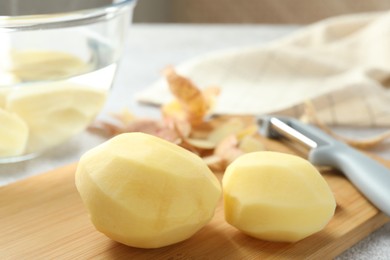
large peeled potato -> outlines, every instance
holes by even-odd
[[[92,222],[97,229],[114,240],[130,246],[144,248],[156,248],[179,242],[190,237],[209,222],[213,215],[218,201],[221,195],[221,187],[218,180],[198,156],[176,145],[156,137],[141,133],[125,133],[113,138],[83,155],[79,163],[76,174],[76,185],[81,197],[89,212]]]
[[[287,154],[274,152],[256,152],[243,155],[234,161],[227,169],[223,178],[225,217],[227,222],[247,234],[256,238],[273,241],[295,242],[323,229],[334,214],[336,205],[334,197],[328,185],[325,180],[311,163],[299,157]]]

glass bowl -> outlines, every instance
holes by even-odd
[[[32,1],[4,0],[0,5],[0,163],[16,162],[34,157],[65,142],[75,135],[83,131],[100,112],[104,105],[115,75],[136,1],[130,0],[109,1],[103,0]]]

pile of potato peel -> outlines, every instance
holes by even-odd
[[[112,120],[106,121],[100,120],[93,123],[89,129],[92,131],[98,131],[108,137],[128,132],[141,132],[154,135],[174,143],[200,156],[213,171],[224,171],[227,166],[235,159],[242,154],[250,152],[265,150],[265,146],[257,135],[258,127],[254,116],[217,116],[211,117],[210,115],[220,91],[219,87],[207,87],[201,90],[191,80],[176,73],[172,67],[169,67],[164,70],[164,74],[171,92],[174,98],[171,102],[165,104],[161,107],[162,119],[139,118],[125,109],[118,113],[111,114]]]

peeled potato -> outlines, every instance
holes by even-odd
[[[89,212],[92,222],[97,229],[112,239],[130,246],[144,248],[156,248],[180,242],[190,237],[210,221],[213,215],[221,194],[221,187],[218,180],[198,156],[172,143],[151,135],[140,133],[124,133],[113,138],[83,155],[79,163],[76,174],[76,185],[81,197]]]
[[[102,108],[105,102],[107,93],[103,90],[95,89],[77,84],[68,82],[58,82],[39,85],[13,92],[7,95],[5,109],[16,114],[25,121],[30,130],[30,134],[27,146],[27,152],[37,152],[47,149],[63,142],[86,128]]]
[[[228,166],[222,181],[223,189],[225,216],[227,222],[250,236],[260,239],[272,241],[296,242],[323,229],[334,215],[336,205],[334,197],[327,183],[314,166],[306,160],[296,156],[277,152],[262,152],[245,153]]]

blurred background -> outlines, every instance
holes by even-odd
[[[320,0],[239,0],[167,0],[139,0],[138,4],[135,9],[134,18],[134,23],[244,23],[291,24],[308,24],[329,17],[344,14],[388,10],[390,7],[390,1],[386,0],[328,0],[326,1]]]
[[[344,14],[377,11],[382,11],[390,9],[390,0],[384,0],[287,0],[210,0],[139,0],[135,9],[134,18],[134,23],[254,23],[277,24],[306,24],[315,22],[328,17]],[[113,1],[111,0],[88,0],[78,1],[75,7],[75,1],[53,0],[27,1],[23,0],[16,0],[12,1],[0,1],[0,15],[7,15],[20,13],[27,14],[34,13],[36,8],[52,12],[73,10],[83,6],[88,7],[92,3],[95,5],[104,5]]]

